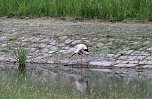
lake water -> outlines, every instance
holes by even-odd
[[[72,68],[58,65],[40,64],[28,64],[27,68],[25,73],[19,72],[17,69],[17,65],[10,63],[1,63],[0,66],[1,66],[0,71],[0,99],[20,99],[18,98],[25,99],[152,99],[152,70],[134,69],[119,69],[121,68],[115,69],[83,69],[82,73],[81,75],[80,69],[76,68]]]

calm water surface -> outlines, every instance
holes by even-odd
[[[54,96],[54,99],[61,99],[60,94],[66,94],[67,96],[68,97],[64,99],[152,99],[152,70],[127,69],[83,69],[83,73],[81,78],[80,69],[66,67],[58,65],[51,65],[45,64],[41,65],[37,64],[28,64],[27,71],[23,74],[21,73],[16,69],[17,65],[11,64],[10,63],[6,64],[1,63],[0,74],[0,80],[1,84],[0,93],[0,97],[2,97],[8,99],[17,99],[18,96],[14,96],[17,98],[6,98],[7,94],[3,94],[3,88],[7,86],[9,87],[19,88],[24,86],[27,91],[26,87],[30,88],[28,87],[34,86],[35,90],[36,91],[40,91],[39,93],[43,98],[43,92],[49,90],[53,90],[53,92],[59,94],[56,96]],[[24,95],[23,96],[19,94],[20,97],[29,96],[28,92],[24,91],[23,91]],[[47,97],[43,99],[52,99]],[[8,96],[12,96],[12,94],[8,94]],[[31,95],[31,98],[29,97],[28,99],[33,99]],[[16,89],[17,93],[19,90],[17,89]],[[22,90],[23,89],[20,89],[21,92]],[[11,88],[9,89],[12,90]]]

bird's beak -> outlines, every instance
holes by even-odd
[[[77,53],[73,53],[70,58],[71,58]]]

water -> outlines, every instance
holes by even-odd
[[[151,70],[126,69],[110,69],[112,70],[106,69],[83,69],[83,75],[82,80],[80,76],[80,71],[79,69],[67,67],[56,65],[40,64],[42,65],[36,64],[28,64],[27,70],[25,74],[23,75],[16,69],[17,65],[12,64],[8,63],[4,64],[1,63],[0,74],[0,99],[20,99],[18,98],[25,99],[152,99],[152,84],[151,77],[152,79],[152,74]],[[5,67],[1,67],[4,66],[5,64]]]

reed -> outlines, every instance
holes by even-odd
[[[41,17],[45,16],[54,17],[70,17],[78,19],[80,18],[89,19],[95,19],[114,20],[134,19],[145,20],[152,20],[152,0],[0,0],[0,16],[11,16],[9,17],[16,16],[28,16]]]
[[[23,71],[27,68],[26,67],[27,53],[25,49],[21,47],[20,47],[15,50],[17,51],[14,51],[16,58],[19,64],[19,65],[18,69],[22,71]]]

